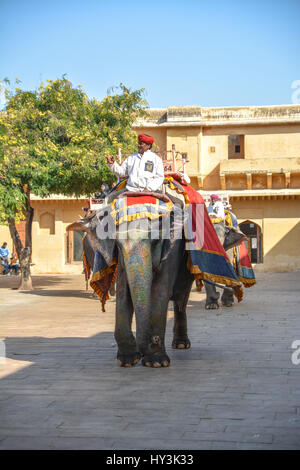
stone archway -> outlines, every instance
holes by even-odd
[[[82,263],[82,253],[83,251],[82,240],[84,233],[83,231],[70,231],[66,233],[65,238],[65,249],[66,257],[65,262],[68,264],[73,264]]]
[[[263,240],[261,228],[258,224],[250,220],[247,220],[239,224],[240,229],[247,237],[247,241],[245,242],[247,247],[249,256],[252,263],[258,264],[263,263]]]

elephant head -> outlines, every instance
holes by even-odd
[[[218,236],[218,237],[224,248],[226,252],[227,251],[234,247],[239,245],[244,241],[247,239],[247,238],[243,232],[242,232],[238,229],[226,225],[222,222],[219,223],[215,224],[213,224]]]

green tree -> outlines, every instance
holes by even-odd
[[[122,84],[118,87],[111,90],[103,100],[89,99],[81,86],[75,87],[64,76],[60,79],[47,81],[46,86],[42,83],[37,91],[24,91],[19,88],[12,90],[6,89],[7,106],[0,114],[0,223],[7,223],[19,258],[22,275],[20,289],[31,289],[30,261],[32,252],[32,241],[31,237],[33,214],[30,198],[31,194],[46,197],[52,194],[81,195],[89,196],[99,189],[101,182],[111,183],[114,177],[106,165],[106,154],[117,154],[119,146],[125,154],[136,149],[136,135],[132,128],[132,124],[137,118],[145,113],[144,109],[147,104],[143,97],[144,89],[132,91]],[[21,240],[15,224],[19,220],[25,220],[25,245]]]

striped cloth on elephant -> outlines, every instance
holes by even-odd
[[[234,257],[233,258],[233,264],[236,272],[239,279],[243,284],[245,288],[249,288],[253,286],[256,282],[255,275],[248,252],[245,242],[242,242],[240,245],[233,248]],[[231,212],[229,210],[225,210],[225,220],[227,225],[239,228],[236,216]]]
[[[188,259],[188,268],[195,278],[198,290],[202,290],[202,280],[210,280],[233,288],[236,297],[238,301],[242,301],[242,289],[241,284],[219,239],[217,235],[207,211],[204,201],[201,195],[189,185],[175,179],[167,176],[167,179],[171,187],[184,194],[186,202],[186,207],[191,206],[192,210],[192,224],[194,239],[186,238],[186,245],[189,256]],[[199,221],[197,226],[197,212],[200,213]],[[200,239],[201,246],[196,242]],[[201,211],[196,207],[200,205]],[[203,234],[198,234],[203,230]]]
[[[117,226],[125,222],[130,222],[139,219],[145,219],[154,220],[162,217],[166,217],[172,210],[172,202],[159,199],[154,196],[141,194],[138,196],[134,196],[128,195],[114,199],[111,204],[112,210],[110,214],[114,219]]]

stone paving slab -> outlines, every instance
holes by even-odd
[[[259,273],[257,285],[244,291],[244,301],[232,307],[209,311],[204,310],[204,294],[193,290],[188,305],[188,324],[192,348],[187,351],[171,350],[173,315],[171,303],[168,316],[167,335],[167,350],[172,362],[169,369],[148,369],[139,364],[132,369],[120,368],[115,359],[117,351],[113,335],[115,300],[109,300],[104,314],[91,291],[86,292],[84,278],[80,275],[47,275],[33,276],[35,291],[22,293],[17,290],[18,281],[16,277],[0,276],[0,334],[6,348],[6,360],[0,364],[0,449],[104,449],[108,450],[155,449],[193,450],[198,449],[300,449],[300,366],[291,362],[293,340],[300,339],[300,272],[288,273]]]

